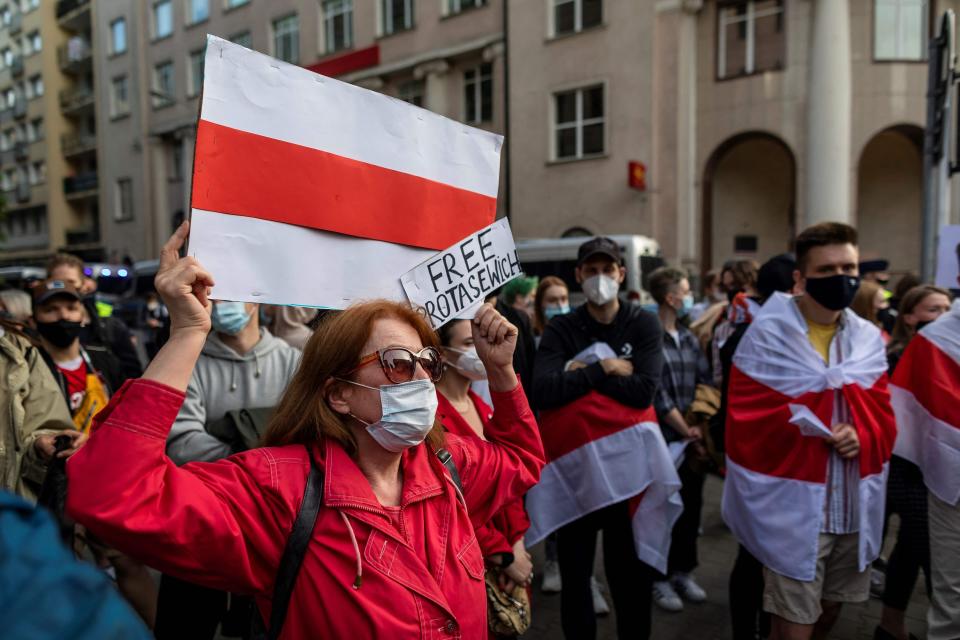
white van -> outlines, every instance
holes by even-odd
[[[575,279],[575,271],[578,249],[589,237],[524,239],[516,241],[517,253],[525,274],[542,278],[549,275],[560,277],[569,285],[573,305],[582,301],[583,297],[580,288]],[[627,272],[626,278],[621,287],[621,293],[628,300],[643,303],[653,302],[645,288],[647,276],[655,269],[665,264],[658,242],[642,235],[613,235],[609,237],[619,245]]]

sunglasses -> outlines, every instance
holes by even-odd
[[[437,349],[433,347],[427,347],[417,353],[402,347],[388,347],[362,357],[353,369],[347,375],[351,374],[363,367],[378,361],[384,374],[391,383],[398,384],[412,381],[415,375],[417,362],[435,383],[440,380],[443,368],[441,357]]]

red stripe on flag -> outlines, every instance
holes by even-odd
[[[728,411],[726,419],[725,438],[727,455],[737,464],[749,470],[773,476],[821,483],[825,481],[829,448],[822,439],[803,435],[798,428],[788,422],[792,416],[788,404],[806,405],[826,424],[830,426],[833,410],[833,393],[826,392],[805,394],[797,398],[790,398],[752,379],[734,365],[731,369],[728,396]]]
[[[198,124],[192,204],[194,208],[267,220],[411,246],[442,250],[491,223],[495,217],[497,199],[434,181],[321,151],[201,120]]]
[[[933,416],[952,427],[960,429],[960,364],[921,334],[912,339],[898,364],[893,376],[893,384],[912,393],[918,402]]]
[[[593,441],[618,432],[644,422],[658,422],[653,408],[640,409],[626,406],[596,391],[592,391],[584,396],[558,409],[545,411],[541,415],[541,435],[548,461],[552,461]]]

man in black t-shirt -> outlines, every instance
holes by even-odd
[[[576,275],[588,301],[570,313],[555,317],[546,327],[535,359],[531,393],[534,405],[541,410],[555,409],[570,404],[594,390],[628,407],[645,408],[652,405],[662,372],[662,330],[656,316],[634,305],[621,303],[617,294],[626,274],[618,245],[608,238],[599,237],[588,241],[579,248]],[[568,639],[592,639],[596,634],[590,579],[592,575],[597,532],[603,530],[606,574],[616,611],[618,638],[649,638],[652,570],[637,557],[627,501],[622,501],[590,513],[558,529],[558,554],[563,587],[561,609],[563,631]],[[577,361],[576,356],[595,343],[607,343],[615,355],[589,364]]]

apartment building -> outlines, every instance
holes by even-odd
[[[699,271],[732,256],[762,259],[788,249],[795,230],[819,219],[844,219],[860,226],[864,254],[891,258],[895,270],[916,270],[919,264],[922,130],[925,116],[926,48],[940,11],[960,5],[959,0],[316,0],[117,0],[97,3],[95,31],[102,35],[95,64],[98,87],[100,206],[104,240],[112,251],[138,258],[155,256],[160,244],[189,208],[190,169],[206,32],[216,34],[318,72],[382,92],[466,122],[506,134],[500,206],[518,237],[639,233],[658,239],[666,257]]]
[[[102,257],[97,206],[96,142],[93,92],[90,2],[79,0],[44,2],[37,0],[0,1],[0,181],[6,212],[0,231],[0,263],[38,262],[57,249],[66,249],[93,259]]]

